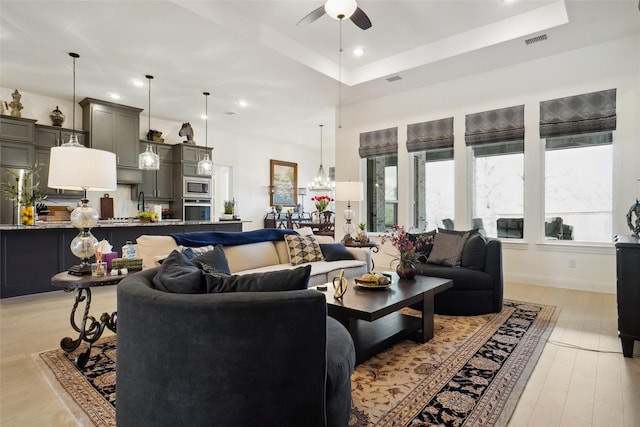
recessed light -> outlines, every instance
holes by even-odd
[[[201,117],[204,121],[205,120],[209,117],[205,114],[202,114]]]
[[[238,105],[243,108],[246,108],[248,106],[248,102],[245,100],[242,99],[238,101]]]
[[[131,82],[134,86],[138,87],[142,87],[144,84],[144,82],[138,79],[132,79]]]
[[[119,100],[121,97],[120,95],[116,93],[111,92],[107,94],[109,95],[108,96],[113,99],[115,100]]]
[[[365,49],[361,47],[355,47],[352,52],[354,56],[358,57],[363,55],[365,51]]]

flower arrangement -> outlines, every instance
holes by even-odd
[[[227,201],[224,201],[224,214],[233,214],[234,212],[235,200],[231,200]]]
[[[23,206],[32,206],[39,200],[43,200],[47,198],[46,194],[38,189],[39,185],[39,169],[43,164],[34,163],[21,172],[15,169],[7,169],[7,172],[12,175],[13,180],[5,180],[2,184],[4,195],[7,200],[19,203]],[[21,175],[23,179],[21,188],[17,185],[20,181]]]
[[[418,251],[422,249],[425,246],[433,242],[433,238],[431,237],[418,236],[411,239],[403,226],[394,225],[390,235],[383,235],[382,242],[390,241],[393,246],[398,251],[398,255],[392,260],[391,264],[403,265],[416,263],[418,256]]]
[[[153,212],[144,211],[138,213],[137,216],[141,221],[148,221],[153,222],[157,221],[157,217],[155,213]]]
[[[322,195],[324,196],[315,196],[311,198],[311,201],[315,202],[315,207],[318,212],[322,212],[326,209],[330,202],[334,201],[334,199],[329,196],[328,196]]]

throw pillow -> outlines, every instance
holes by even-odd
[[[339,243],[320,243],[320,247],[324,258],[327,261],[350,260],[354,260],[354,257],[343,244]]]
[[[453,267],[460,267],[463,249],[468,238],[473,234],[478,233],[477,229],[466,231],[461,231],[438,229],[438,233],[435,235],[433,247],[426,261],[431,264],[438,264]]]
[[[250,292],[268,292],[298,290],[303,290],[308,288],[311,266],[308,265],[290,270],[283,270],[261,273],[252,273],[241,275],[226,276],[219,273],[204,273],[206,293]]]
[[[420,249],[416,251],[418,262],[426,263],[429,255],[433,247],[433,240],[436,234],[436,229],[428,232],[420,233],[407,233],[407,237],[411,242],[415,242],[419,240],[425,241],[430,240],[431,243],[423,244]]]
[[[302,227],[296,230],[298,234],[302,236],[306,236],[313,235],[313,231],[311,227]]]
[[[188,247],[180,245],[179,248],[181,252],[185,254],[188,259],[192,259],[207,252],[214,250],[214,245],[209,245],[198,247]]]
[[[477,270],[484,271],[485,267],[486,251],[486,240],[480,233],[471,235],[464,246],[461,261],[461,267]]]
[[[192,263],[207,273],[219,272],[230,275],[231,273],[225,253],[222,245],[215,245],[214,249],[197,256],[191,260]]]
[[[203,272],[196,266],[182,253],[174,249],[163,261],[153,279],[153,282],[157,289],[167,292],[191,294],[196,293],[203,293],[203,282],[202,278]]]
[[[292,235],[285,235],[285,239],[289,250],[289,257],[291,265],[299,265],[303,263],[319,261],[324,260],[319,244],[313,235],[308,236]]]

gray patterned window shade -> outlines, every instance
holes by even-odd
[[[397,154],[398,140],[398,127],[385,129],[362,133],[360,135],[360,142],[359,153],[361,158],[367,158],[384,155]]]
[[[453,117],[448,118],[407,125],[407,142],[406,144],[408,152],[412,152],[452,148],[454,144],[453,125]]]
[[[616,88],[602,91],[544,101],[540,103],[540,138],[546,138],[616,130]]]
[[[524,105],[510,107],[465,115],[465,142],[467,146],[471,146],[492,143],[524,140]]]

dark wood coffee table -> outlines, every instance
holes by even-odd
[[[345,326],[351,335],[356,349],[356,364],[361,363],[405,337],[421,343],[429,341],[434,336],[434,294],[452,287],[454,283],[449,279],[445,279],[418,275],[412,280],[399,279],[397,274],[393,273],[392,284],[388,289],[368,289],[355,286],[354,280],[350,280],[348,289],[341,299],[335,299],[332,284],[327,284],[327,290],[323,291],[327,302],[328,314]],[[401,314],[397,310],[422,302],[422,318]]]

